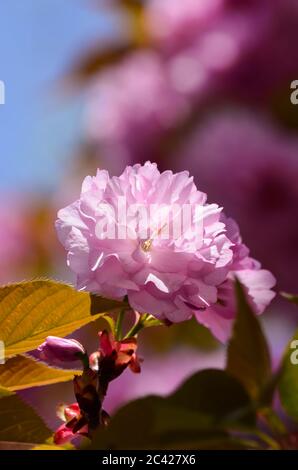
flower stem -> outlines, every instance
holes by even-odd
[[[122,337],[122,327],[125,311],[125,309],[122,309],[118,315],[116,322],[115,329],[115,339],[118,341],[120,341]]]
[[[79,354],[78,356],[78,359],[81,360],[83,367],[83,368],[85,371],[89,369],[89,357],[87,353],[83,354]]]
[[[145,315],[141,315],[139,319],[128,332],[125,336],[124,340],[130,337],[136,336],[141,329],[143,329],[145,325],[145,321],[147,317],[147,314],[143,314]]]

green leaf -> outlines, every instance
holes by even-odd
[[[104,319],[108,324],[111,332],[115,337],[115,322],[113,318],[111,316],[107,315],[102,315],[102,319]]]
[[[191,414],[186,411],[183,418],[183,414],[184,410],[178,410],[172,409],[173,414],[170,423],[166,424],[165,419],[171,414],[171,410],[167,409],[167,403],[165,399],[155,396],[151,396],[137,400],[125,406],[117,412],[106,429],[99,429],[94,435],[90,449],[142,449],[193,448],[188,446],[188,441],[195,442],[195,447],[198,440],[210,434],[210,429],[204,428],[205,418],[202,424],[198,415],[190,419]],[[222,437],[222,432],[213,430],[212,437]],[[180,427],[182,422],[189,423],[190,432],[185,426]]]
[[[7,397],[1,398],[0,403],[0,421],[1,425],[0,430],[0,441],[30,443],[44,443],[46,439],[50,437],[52,433],[43,422],[41,418],[37,415],[33,409],[26,404],[15,394]]]
[[[96,432],[91,446],[92,449],[154,449],[162,448],[166,449],[183,448],[212,448],[212,442],[225,442],[226,447],[233,445],[226,428],[230,426],[245,426],[251,429],[255,426],[255,417],[249,395],[238,382],[224,371],[218,370],[206,370],[196,374],[188,380],[174,393],[166,398],[151,396],[132,402],[120,409],[112,419],[107,429],[101,429]]]
[[[0,385],[11,391],[15,391],[33,387],[40,386],[69,381],[73,379],[75,373],[79,375],[80,371],[70,370],[64,370],[50,367],[27,356],[16,356],[9,359],[5,364],[0,366]]]
[[[145,314],[144,316],[143,314],[143,321],[144,328],[159,326],[165,326],[165,323],[161,321],[153,316],[149,314]]]
[[[46,451],[52,450],[56,451],[58,450],[60,451],[67,450],[69,449],[63,448],[65,447],[52,444],[54,445],[41,444],[37,444],[39,445],[34,445],[31,449],[31,450]],[[70,450],[75,450],[74,448]]]
[[[266,339],[263,333],[258,319],[247,302],[243,289],[240,283],[236,280],[237,311],[238,310],[234,326],[233,335],[228,346],[227,371],[235,377],[242,383],[253,398],[257,398],[270,379],[271,375],[270,355]]]
[[[68,285],[49,280],[36,280],[36,281],[13,284],[0,288],[0,322],[1,326],[0,339],[4,342],[6,357],[26,352],[35,349],[48,335],[65,336],[86,324],[98,318],[107,311],[123,307],[123,303],[101,298],[97,296],[93,296],[86,292],[79,292]]]
[[[155,396],[151,396],[144,399],[140,399],[128,404],[119,410],[113,418],[106,429],[99,429],[95,434],[90,449],[139,449],[147,449],[151,448],[153,437],[153,433],[152,429],[156,418],[156,411],[164,399]]]
[[[285,352],[284,357],[282,363],[279,383],[278,387],[281,401],[283,407],[288,414],[290,416],[297,421],[298,421],[298,350],[298,329],[293,338],[290,342]]]
[[[190,410],[210,417],[212,425],[222,423],[223,421],[245,425],[254,425],[255,419],[250,398],[248,394],[241,384],[234,377],[229,375],[226,371],[214,369],[208,369],[199,372],[186,381],[177,391],[168,398],[168,403],[173,406]]]
[[[61,445],[56,445],[52,443],[50,444],[44,443],[46,444],[30,443],[19,442],[7,441],[0,441],[0,450],[42,450],[46,451],[51,450],[56,450],[60,451],[69,450],[76,450],[75,447],[69,444]]]
[[[66,443],[62,445],[58,445],[54,444],[52,437],[45,442],[46,443],[40,444],[34,444],[34,447],[33,445],[32,450],[46,450],[44,451],[51,450],[76,450],[76,448],[70,443]]]

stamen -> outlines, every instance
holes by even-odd
[[[148,240],[141,242],[141,246],[142,250],[146,252],[150,251],[152,244],[152,239],[148,239]]]

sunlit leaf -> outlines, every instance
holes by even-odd
[[[50,437],[52,433],[43,422],[41,418],[37,415],[33,409],[26,404],[15,394],[7,397],[1,398],[0,403],[0,441],[30,443],[44,443],[46,439]]]
[[[163,322],[151,315],[148,315],[144,317],[143,324],[145,328],[159,326],[165,326],[165,323]]]
[[[3,397],[9,396],[13,394],[13,392],[1,386],[0,387],[0,400]],[[2,367],[1,365],[0,367]]]
[[[280,378],[278,387],[279,387],[280,398],[284,409],[291,417],[298,421],[298,330],[286,349],[281,368]]]
[[[0,441],[0,450],[42,450],[46,451],[53,450],[57,450],[61,451],[66,450],[75,450],[74,446],[73,446],[69,444],[61,445],[50,444],[44,443],[46,444],[30,443],[19,442],[7,441]]]
[[[110,330],[113,335],[115,335],[115,322],[113,318],[111,316],[107,315],[103,315],[102,318],[104,320],[108,323]]]
[[[65,336],[86,324],[98,318],[106,311],[124,307],[122,303],[101,298],[97,296],[93,296],[86,292],[78,292],[68,285],[48,280],[38,280],[36,281],[19,283],[6,286],[0,288],[0,339],[5,343],[5,353],[7,357],[35,349],[48,335]]]
[[[57,451],[57,450],[61,451],[62,450],[74,450],[76,449],[72,446],[68,447],[60,445],[50,444],[37,444],[39,445],[34,445],[31,450],[38,450],[38,451],[42,450],[46,451],[53,450]]]
[[[266,339],[263,333],[258,319],[247,302],[243,289],[240,283],[236,281],[237,311],[237,316],[234,327],[233,335],[228,347],[227,370],[243,384],[252,397],[257,398],[262,390],[267,384],[270,379],[271,375],[270,355]]]
[[[54,443],[54,439],[52,435],[51,437],[47,439],[44,443],[40,444],[35,444],[32,446],[32,450],[76,450],[75,446],[70,442],[65,442],[67,443],[57,445]],[[86,439],[88,438],[83,438]]]
[[[53,384],[59,382],[64,382],[72,380],[75,374],[79,374],[79,371],[65,370],[50,367],[27,356],[21,356],[19,355],[8,359],[5,364],[0,366],[0,386],[6,387],[8,390],[15,391],[38,386]]]

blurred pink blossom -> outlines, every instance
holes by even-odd
[[[298,36],[297,27],[298,5],[296,0],[202,0],[198,2],[194,0],[150,0],[147,7],[147,19],[149,30],[157,42],[162,55],[170,56],[176,56],[183,52],[192,51],[193,58],[209,73],[216,70],[225,70],[229,74],[221,76],[224,81],[222,91],[228,90],[232,93],[263,100],[269,94],[279,85],[283,86],[293,79],[298,70],[297,60],[298,54],[296,46]],[[214,84],[210,84],[210,92],[216,92]],[[185,69],[185,79],[188,80],[187,71]],[[216,87],[221,87],[219,82]]]
[[[150,0],[145,11],[148,28],[152,36],[158,41],[160,46],[167,49],[172,50],[183,47],[193,41],[198,35],[203,30],[222,13],[225,4],[225,0],[202,0],[199,2],[196,0],[186,0],[182,1],[178,0]]]
[[[152,51],[145,49],[132,54],[119,63],[107,69],[95,80],[87,102],[86,129],[90,139],[99,148],[99,155],[104,166],[114,170],[132,162],[142,162],[154,155],[158,162],[162,145],[167,142],[167,133],[200,112],[205,104],[211,105],[227,99],[241,99],[250,103],[254,100],[257,105],[267,105],[273,94],[287,88],[298,72],[298,30],[296,25],[298,14],[298,3],[294,0],[151,0],[145,5],[145,19],[154,44]]]
[[[128,371],[121,375],[116,381],[111,383],[109,387],[109,392],[105,400],[105,407],[107,411],[112,413],[121,406],[132,400],[153,394],[164,396],[174,392],[174,390],[192,375],[200,370],[207,368],[224,368],[225,362],[225,354],[223,349],[205,352],[189,348],[178,348],[162,356],[146,355],[141,376],[136,376]]]
[[[176,158],[174,168],[179,169],[183,157],[183,164],[188,166],[202,189],[208,192],[210,199],[218,201],[224,206],[226,211],[239,222],[243,234],[254,256],[261,260],[278,278],[280,288],[295,292],[297,285],[298,231],[296,222],[298,202],[298,138],[283,131],[264,118],[245,111],[226,111],[212,116],[196,129]]]
[[[136,153],[143,147],[143,153],[147,156],[147,151],[143,146],[144,142],[148,142],[152,139],[157,139],[162,133],[178,124],[189,111],[189,105],[184,96],[171,85],[170,79],[167,68],[157,53],[146,51],[134,53],[118,65],[103,72],[92,87],[89,95],[86,119],[88,136],[94,143],[104,146],[103,161],[109,161],[109,168],[113,171],[113,163],[108,156],[117,156],[114,169],[119,168],[119,164],[131,163],[131,153]]]
[[[26,265],[22,273],[22,265],[30,259],[30,251],[32,248],[30,240],[29,229],[26,223],[26,209],[23,203],[18,198],[10,197],[9,201],[6,197],[1,197],[2,201],[0,207],[0,283],[4,284],[5,283],[14,281],[24,277],[24,272],[26,272]]]

